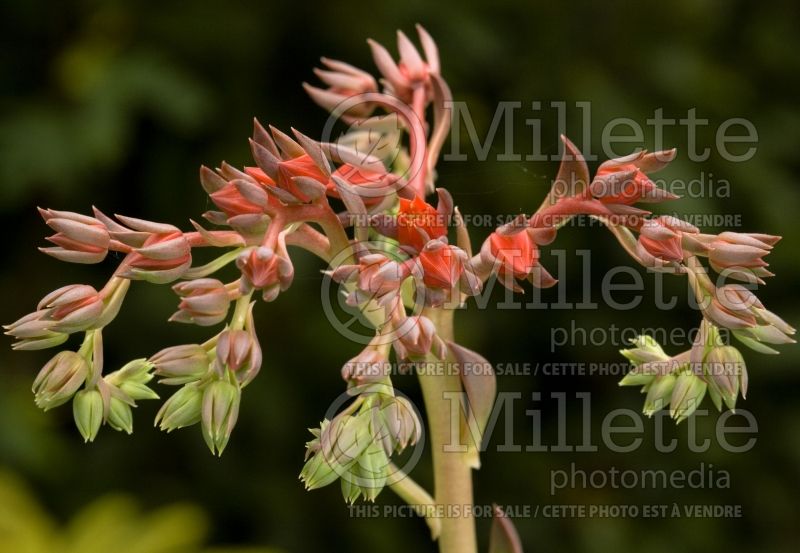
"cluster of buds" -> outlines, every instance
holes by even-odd
[[[692,348],[674,356],[668,356],[651,336],[641,336],[633,341],[633,348],[620,350],[622,354],[633,364],[632,370],[618,383],[622,386],[640,386],[646,397],[643,412],[649,416],[669,405],[671,417],[680,422],[689,417],[696,409],[707,394],[716,408],[720,410],[723,404],[730,409],[734,409],[739,395],[747,397],[748,375],[744,359],[738,349],[724,343],[717,327],[708,321],[703,320]]]
[[[666,354],[658,343],[650,336],[642,335],[631,342],[634,347],[620,351],[633,365],[632,370],[619,382],[619,386],[641,386],[642,393],[646,394],[643,411],[648,416],[671,405],[670,414],[677,422],[681,422],[694,412],[705,395],[707,386],[704,380],[690,369],[687,353],[672,357]]]
[[[182,386],[163,405],[156,417],[156,423],[163,430],[169,432],[201,422],[203,436],[212,453],[221,455],[228,442],[238,417],[242,389],[252,381],[261,369],[262,353],[255,331],[251,303],[248,307],[241,328],[226,328],[206,344],[191,344],[168,347],[152,356],[149,361],[162,384]]]
[[[152,365],[144,359],[135,360],[106,376],[102,376],[103,358],[101,331],[87,332],[86,337],[79,351],[61,351],[45,364],[34,381],[33,388],[36,405],[46,411],[72,401],[75,424],[86,442],[94,441],[103,423],[108,423],[113,429],[131,434],[133,428],[132,407],[136,406],[136,400],[159,398],[146,384],[152,379]]]
[[[790,344],[796,342],[792,337],[797,331],[779,316],[767,309],[748,286],[736,283],[727,284],[717,287],[708,276],[705,268],[694,258],[690,258],[687,267],[687,271],[697,303],[707,321],[717,326],[728,329],[743,344],[758,352],[774,354],[778,352],[766,344],[777,345]]]
[[[330,420],[324,420],[318,429],[311,430],[314,438],[306,444],[306,462],[299,476],[308,490],[322,487],[341,479],[341,489],[345,500],[352,503],[360,497],[373,502],[384,487],[391,472],[390,458],[395,453],[400,453],[408,446],[417,443],[421,435],[421,425],[416,411],[408,400],[393,393],[388,380],[383,377],[384,386],[371,388],[361,393],[351,405]]]

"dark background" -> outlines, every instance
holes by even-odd
[[[422,22],[440,44],[443,70],[456,98],[467,102],[483,137],[499,100],[567,102],[571,136],[582,133],[576,101],[593,102],[593,151],[599,152],[602,124],[618,115],[644,122],[660,106],[666,117],[684,117],[692,107],[711,124],[698,132],[698,145],[713,147],[714,129],[728,117],[746,117],[759,130],[758,154],[747,163],[730,163],[715,154],[703,165],[680,155],[663,177],[688,180],[710,175],[731,182],[730,197],[687,198],[674,208],[688,213],[741,214],[742,229],[785,236],[769,259],[776,276],[758,296],[790,322],[798,322],[797,146],[800,141],[798,3],[720,1],[556,3],[503,0],[478,5],[452,1],[286,3],[245,1],[213,2],[4,1],[0,32],[0,210],[5,231],[0,319],[7,323],[30,311],[49,290],[75,281],[101,286],[114,265],[66,266],[35,251],[48,231],[35,212],[36,205],[85,212],[94,204],[105,210],[188,226],[209,204],[197,181],[197,166],[226,160],[236,165],[250,164],[247,142],[253,116],[284,129],[293,125],[314,137],[326,116],[300,89],[321,54],[373,69],[365,39],[370,36],[394,50],[394,30]],[[260,377],[245,391],[239,424],[222,460],[211,457],[196,427],[167,436],[151,427],[157,406],[144,401],[135,414],[136,433],[129,437],[104,428],[94,445],[83,446],[66,407],[45,415],[35,408],[29,390],[33,377],[52,352],[11,353],[9,339],[0,351],[0,468],[20,475],[52,515],[64,520],[95,498],[113,491],[131,492],[147,509],[189,500],[210,514],[212,542],[278,547],[287,551],[433,551],[420,519],[351,519],[336,485],[307,494],[297,479],[308,434],[343,388],[338,369],[359,347],[340,338],[319,308],[320,263],[301,252],[294,255],[298,276],[292,289],[256,313],[266,361]],[[790,346],[774,358],[746,351],[752,385],[745,406],[758,419],[758,444],[746,454],[726,453],[716,445],[703,455],[688,452],[686,425],[665,427],[683,443],[674,454],[654,451],[652,423],[645,422],[644,446],[629,454],[614,454],[601,444],[596,454],[497,452],[504,436],[493,437],[475,484],[477,502],[509,505],[564,504],[742,504],[742,519],[520,519],[516,524],[529,551],[795,551],[799,539],[800,410],[797,399],[799,349]],[[574,324],[586,328],[693,328],[699,317],[689,307],[660,312],[648,294],[637,310],[467,310],[456,321],[459,341],[497,363],[618,362],[620,344],[578,345],[550,350],[550,329]],[[450,190],[464,213],[512,214],[537,208],[557,168],[557,162],[497,162],[505,144],[497,141],[488,160],[441,163],[438,183]],[[567,392],[571,444],[579,441],[581,414],[574,392],[592,392],[592,431],[597,437],[603,417],[614,408],[640,409],[643,398],[633,389],[618,389],[615,376],[537,376],[502,377],[499,389],[523,393],[513,413],[518,444],[531,444],[534,429],[525,409],[543,409],[543,443],[555,444],[556,402],[529,402],[532,392]],[[173,344],[204,340],[212,331],[165,323],[176,302],[166,287],[136,284],[121,315],[105,333],[108,368]],[[574,489],[549,496],[550,470],[568,469],[573,461],[582,470],[692,470],[702,466],[730,472],[730,488],[682,489]],[[592,287],[599,302],[599,281],[607,269],[628,261],[611,236],[597,228],[566,228],[556,247],[592,250]],[[544,110],[541,152],[557,153],[558,132],[554,110]],[[537,116],[523,108],[515,119],[515,150],[524,154],[533,149],[525,117]],[[581,259],[567,255],[571,300],[580,300]],[[686,128],[668,130],[666,143],[687,152]],[[669,279],[666,291],[685,297],[685,280]],[[418,388],[410,376],[395,382],[417,400]],[[698,420],[701,435],[712,435],[716,415]],[[430,485],[427,456],[414,475]],[[381,506],[399,501],[388,489],[377,500]],[[480,540],[486,544],[489,521],[479,521]],[[557,259],[544,252],[542,261],[555,273]],[[489,229],[475,229],[476,247]],[[645,147],[652,147],[652,130],[646,130]]]

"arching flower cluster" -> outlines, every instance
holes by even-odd
[[[542,263],[542,252],[573,217],[592,217],[604,223],[634,260],[646,268],[686,276],[701,308],[700,336],[692,350],[670,357],[647,336],[623,352],[636,367],[621,383],[644,386],[647,414],[669,405],[676,420],[686,419],[706,393],[717,407],[732,407],[749,386],[742,354],[732,345],[721,342],[719,328],[726,328],[746,347],[771,354],[773,345],[793,342],[794,329],[765,307],[750,290],[771,275],[764,260],[780,238],[768,235],[731,232],[707,234],[685,221],[643,209],[677,197],[656,186],[649,176],[675,159],[676,151],[640,152],[602,163],[593,176],[577,147],[563,136],[564,158],[550,192],[540,207],[493,231],[473,253],[472,240],[450,191],[437,186],[435,166],[450,125],[450,89],[443,79],[437,46],[426,31],[418,26],[419,49],[404,33],[398,33],[398,60],[383,46],[369,42],[379,78],[343,62],[324,58],[315,73],[323,86],[304,85],[311,98],[351,129],[337,140],[315,139],[294,129],[284,131],[255,122],[251,139],[252,165],[236,168],[224,162],[216,168],[201,167],[199,181],[214,207],[190,230],[128,216],[40,210],[46,224],[55,232],[45,253],[68,263],[101,263],[118,251],[121,261],[103,288],[82,284],[67,285],[43,297],[36,310],[5,327],[19,350],[37,350],[65,345],[71,334],[83,334],[82,346],[57,352],[34,380],[35,402],[46,410],[72,401],[76,425],[86,441],[94,440],[103,424],[131,433],[132,410],[138,400],[158,398],[148,385],[152,378],[176,388],[158,412],[157,423],[165,432],[198,424],[211,452],[222,454],[236,424],[244,388],[257,376],[272,344],[260,345],[253,312],[256,301],[273,302],[291,287],[296,273],[291,251],[300,247],[326,261],[328,276],[342,287],[349,305],[370,316],[375,338],[341,369],[353,402],[313,431],[301,477],[310,489],[341,479],[345,499],[374,498],[386,484],[391,456],[420,439],[421,423],[415,411],[393,386],[394,367],[401,362],[448,362],[456,366],[469,424],[484,429],[497,390],[489,363],[478,354],[457,343],[443,316],[480,292],[491,277],[516,293],[528,285],[548,289],[557,279]],[[104,372],[102,332],[118,315],[132,281],[173,285],[178,308],[170,320],[204,327],[223,326],[198,343],[173,346],[108,373]],[[193,262],[195,248],[216,248],[220,255],[204,265]],[[225,283],[213,275],[231,263],[238,269],[237,279]]]

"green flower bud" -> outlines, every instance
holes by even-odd
[[[669,361],[671,359],[663,350],[653,337],[646,335],[641,335],[631,341],[633,348],[620,350],[620,353],[625,357],[633,364],[633,368],[622,378],[618,384],[620,386],[646,386],[652,383],[659,373],[657,369],[659,364]]]
[[[33,390],[37,406],[43,409],[48,410],[65,403],[75,394],[85,381],[89,373],[89,366],[86,360],[76,352],[68,351],[62,351],[55,355],[51,360],[46,363],[37,376],[33,384]]]
[[[656,377],[648,387],[643,411],[646,416],[651,416],[657,411],[667,406],[669,403],[672,392],[677,379],[673,374],[664,375]]]
[[[130,435],[133,430],[133,418],[131,406],[116,397],[112,397],[110,400],[110,406],[107,421],[111,427],[118,431],[123,431]]]
[[[720,346],[711,349],[705,359],[704,370],[709,387],[717,393],[728,408],[734,409],[740,390],[746,393],[747,379],[746,366],[743,357],[737,348],[730,346]]]
[[[73,413],[76,426],[86,442],[93,442],[103,421],[104,413],[104,405],[101,393],[97,389],[81,390],[76,394],[73,401]]]
[[[321,453],[334,468],[339,467],[339,473],[346,471],[356,460],[368,445],[374,441],[371,425],[373,414],[371,409],[367,409],[354,416],[344,412],[334,418],[322,434],[320,439],[321,447]]]
[[[196,384],[187,384],[182,387],[166,401],[159,411],[154,422],[160,429],[168,432],[198,423],[201,418],[201,412],[203,392],[201,388]]]
[[[210,383],[203,392],[201,418],[203,436],[212,454],[221,455],[227,444],[238,417],[241,395],[241,391],[237,383],[227,380],[217,380]]]
[[[389,460],[384,449],[380,443],[376,442],[372,442],[364,451],[354,466],[358,466],[358,474],[360,478],[356,481],[365,499],[369,501],[374,501],[386,484],[387,472],[387,468],[389,464]]]
[[[670,403],[671,405],[670,415],[678,424],[689,417],[696,409],[702,400],[707,390],[707,385],[704,380],[690,371],[685,371],[678,376],[672,392]]]
[[[345,502],[352,504],[362,495],[362,490],[358,483],[360,477],[359,474],[359,464],[355,463],[351,468],[349,472],[343,475],[340,480],[342,494]]]
[[[304,484],[307,490],[317,489],[328,485],[334,482],[341,475],[325,458],[322,454],[318,452],[311,457],[304,465],[300,475],[300,479]]]
[[[151,372],[154,367],[154,364],[143,358],[129,362],[120,369],[110,374],[105,377],[106,382],[118,388],[126,395],[133,400],[159,399],[159,396],[150,388],[146,384],[152,380],[154,376]]]
[[[641,335],[631,341],[633,348],[620,350],[620,353],[627,358],[630,362],[636,366],[653,361],[665,361],[670,358],[652,336],[646,335]]]

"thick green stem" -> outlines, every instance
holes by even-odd
[[[436,516],[434,500],[427,491],[392,463],[390,463],[389,471],[391,475],[388,485],[397,495],[409,505],[418,509],[418,514],[423,517],[431,532],[432,539],[437,540],[441,532],[441,518]]]
[[[450,357],[438,364],[435,371],[429,365],[420,372],[419,377],[428,418],[428,429],[432,451],[434,474],[434,497],[442,512],[441,531],[439,539],[439,549],[441,553],[477,553],[475,524],[473,508],[472,475],[466,451],[457,451],[459,443],[461,420],[451,420],[455,412],[460,417],[460,410],[453,410],[453,404],[462,392],[460,377],[451,368]],[[426,309],[424,314],[435,323],[440,337],[449,341],[453,340],[453,311],[442,309]]]

